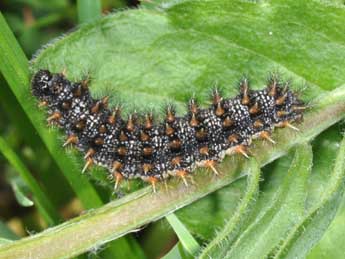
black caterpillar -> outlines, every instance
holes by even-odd
[[[32,78],[32,92],[48,109],[49,116],[47,120],[63,128],[68,137],[63,146],[73,144],[85,154],[86,163],[83,172],[93,164],[106,167],[115,179],[115,189],[123,178],[140,178],[151,183],[155,187],[155,182],[167,178],[171,175],[181,177],[185,182],[185,176],[197,167],[211,168],[217,175],[216,163],[222,160],[226,154],[239,153],[247,157],[246,148],[253,138],[262,138],[274,143],[270,136],[274,127],[288,127],[299,130],[290,123],[302,121],[305,105],[289,88],[289,82],[282,83],[277,77],[273,76],[269,79],[266,88],[258,91],[250,90],[248,79],[243,79],[240,83],[240,95],[230,99],[224,99],[216,88],[212,93],[212,104],[207,108],[200,108],[194,97],[188,101],[188,113],[181,117],[176,116],[174,107],[169,105],[165,109],[166,115],[164,121],[155,124],[152,113],[140,117],[136,114],[130,114],[126,120],[121,117],[119,106],[113,110],[107,109],[108,97],[98,100],[93,99],[90,94],[87,81],[72,82],[65,78],[64,73],[52,73],[46,70],[40,70]]]

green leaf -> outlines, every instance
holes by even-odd
[[[344,250],[339,248],[345,246],[345,239],[343,238],[345,230],[345,199],[343,198],[338,212],[336,216],[320,241],[312,250],[307,259],[325,259],[329,258],[336,259],[342,259],[345,255]],[[320,173],[315,177],[313,186],[313,194],[310,200],[319,201],[319,194],[325,192],[326,184],[329,179],[329,164],[331,160],[333,162],[339,147],[341,139],[339,136],[339,127],[332,127],[332,132],[327,132],[328,136],[316,141],[315,145],[315,149],[317,152],[315,155],[317,161],[321,161],[319,168]]]
[[[273,70],[280,70],[297,81],[306,81],[310,84],[306,94],[310,99],[320,93],[323,89],[332,89],[344,82],[345,50],[338,42],[344,41],[343,35],[336,30],[344,21],[344,10],[334,8],[313,2],[313,6],[306,1],[274,1],[268,8],[267,4],[231,1],[189,1],[175,4],[161,12],[148,10],[131,10],[107,16],[101,20],[88,25],[56,42],[41,52],[33,64],[33,69],[44,68],[59,72],[66,68],[69,78],[79,80],[89,73],[92,78],[92,93],[97,97],[108,95],[112,96],[112,104],[122,100],[127,106],[134,98],[138,109],[151,106],[157,110],[168,100],[172,99],[180,105],[195,92],[204,101],[211,86],[216,83],[225,89],[228,95],[237,92],[233,86],[243,73],[249,74],[253,80],[255,87],[260,87],[265,80],[267,73]],[[319,13],[323,13],[322,26],[319,34],[314,34],[315,19],[319,19]],[[308,10],[307,15],[300,15],[297,10]],[[330,46],[328,38],[333,39],[336,47]],[[337,64],[337,76],[332,69],[333,64]],[[249,32],[255,23],[255,33]],[[285,33],[292,30],[293,34]]]
[[[230,185],[223,188],[211,194],[206,197],[195,202],[188,206],[183,208],[175,213],[193,235],[203,240],[210,240],[214,237],[216,229],[221,229],[224,224],[224,219],[228,218],[235,211],[238,206],[238,202],[242,200],[245,193],[247,182],[247,178],[242,178],[237,180]],[[200,215],[204,215],[201,218]]]
[[[34,205],[34,202],[28,198],[26,194],[24,192],[23,187],[20,187],[19,183],[18,185],[18,181],[12,180],[11,183],[12,189],[15,195],[16,199],[20,205],[25,207],[29,207]]]
[[[235,83],[244,73],[250,75],[254,88],[261,88],[269,72],[279,70],[288,78],[294,79],[296,89],[300,89],[303,82],[309,84],[302,96],[306,100],[313,100],[326,89],[333,89],[345,82],[345,50],[339,42],[344,41],[344,35],[338,32],[343,28],[336,29],[344,22],[344,10],[313,2],[313,7],[306,1],[275,1],[270,4],[235,1],[194,1],[167,3],[161,11],[142,9],[116,13],[81,27],[78,31],[72,33],[44,48],[32,62],[32,71],[45,68],[58,73],[65,69],[70,80],[80,80],[89,74],[91,78],[91,94],[97,98],[108,95],[112,104],[123,103],[126,111],[153,109],[158,112],[166,102],[173,101],[181,113],[185,108],[185,103],[195,92],[202,103],[206,102],[210,88],[216,84],[223,88],[228,97],[238,92]],[[323,13],[321,33],[315,34],[315,20],[319,18],[319,13]],[[104,171],[93,170],[92,176],[105,180]],[[299,9],[310,11],[305,15],[298,14]],[[330,47],[329,38],[333,40],[336,47]],[[337,74],[332,70],[333,64],[337,64]],[[255,29],[255,33],[250,33],[251,28]],[[292,30],[293,34],[285,33]]]
[[[167,215],[166,218],[169,223],[174,230],[178,237],[180,241],[180,242],[184,248],[190,255],[194,255],[199,251],[200,247],[196,240],[193,237],[188,231],[181,221],[180,221],[176,215],[172,213],[172,214]]]
[[[260,168],[255,159],[251,159],[249,163],[247,175],[247,185],[246,190],[243,197],[240,201],[234,213],[226,224],[217,232],[215,237],[203,250],[199,257],[202,258],[222,258],[224,255],[224,251],[227,251],[229,246],[240,232],[244,230],[245,224],[248,216],[257,199],[259,192]]]
[[[343,249],[339,249],[345,245],[344,235],[345,229],[345,213],[344,198],[342,204],[335,218],[318,244],[312,249],[310,254],[307,257],[307,259],[326,259],[330,258],[335,259],[342,259],[345,257],[345,253]]]
[[[298,225],[290,233],[288,237],[279,248],[274,258],[305,258],[309,251],[320,239],[330,223],[333,219],[342,200],[345,187],[344,181],[343,181],[345,174],[345,139],[344,137],[339,149],[333,171],[330,176],[329,182],[323,193],[320,196],[319,203],[312,207],[308,213]]]
[[[328,185],[327,184],[330,178],[330,162],[333,164],[341,142],[340,126],[335,126],[323,133],[313,142],[314,158],[313,172],[312,177],[309,182],[308,190],[309,190],[307,205],[310,207],[316,204],[320,201],[320,193],[324,193]],[[338,247],[342,247],[345,243],[343,236],[345,229],[344,219],[345,214],[344,205],[345,199],[343,198],[338,212],[336,216],[318,244],[313,248],[308,258],[313,259],[329,258],[340,259],[344,258],[344,251]]]
[[[287,196],[293,199],[294,203],[278,200],[277,195],[282,195],[282,190],[288,179],[298,178],[297,180],[302,181],[300,176],[301,170],[295,169],[292,171],[299,174],[291,177],[291,167],[289,175],[285,177],[283,184],[280,183],[281,175],[275,176],[276,180],[270,179],[269,183],[276,182],[274,189],[265,187],[264,191],[257,202],[257,209],[252,211],[253,219],[239,225],[239,227],[248,226],[232,246],[233,235],[225,236],[222,244],[215,245],[222,237],[225,230],[218,233],[213,241],[205,249],[199,258],[220,258],[224,257],[257,258],[304,258],[321,237],[334,217],[337,210],[342,200],[344,188],[343,178],[345,173],[344,152],[345,139],[344,138],[338,153],[334,171],[328,178],[322,191],[318,193],[318,201],[311,204],[305,202],[310,194],[311,180],[309,175],[306,183],[302,184],[303,188],[298,187],[295,179]],[[317,161],[313,168],[313,177],[320,177],[320,170],[323,164]],[[279,214],[269,214],[267,223],[263,220],[267,215],[276,206],[280,204]],[[278,173],[277,168],[281,172],[288,162],[282,160],[279,166],[274,169],[273,174]],[[285,230],[279,236],[279,231],[284,225],[284,218],[294,223],[291,226],[285,225]],[[300,213],[296,214],[296,210],[292,206],[300,204]],[[331,153],[335,153],[332,147],[331,142],[326,140],[325,144],[332,149]],[[304,168],[311,168],[311,161],[309,157],[309,162],[304,164]],[[326,153],[331,150],[321,149],[315,153]],[[297,202],[296,195],[302,198],[300,203]],[[324,168],[324,171],[329,172],[329,168]],[[319,258],[330,258],[328,252],[326,257]],[[319,250],[321,255],[326,253]],[[273,226],[275,221],[279,225]],[[209,249],[216,246],[213,251]],[[224,243],[230,243],[227,247]],[[336,248],[334,255],[338,253]],[[288,213],[283,213],[285,209]],[[320,193],[323,194],[320,199]],[[294,215],[300,215],[295,218]],[[338,258],[333,255],[332,258]]]
[[[304,207],[306,196],[306,184],[311,171],[312,159],[312,151],[310,146],[305,145],[297,147],[295,157],[287,174],[281,186],[276,191],[274,199],[265,211],[255,215],[256,219],[252,222],[230,246],[226,246],[222,248],[221,258],[267,258],[271,254],[273,249],[286,237],[290,230],[294,226],[299,222],[304,213]],[[206,253],[204,258],[206,258]]]

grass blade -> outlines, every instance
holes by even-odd
[[[16,170],[28,186],[34,195],[34,201],[41,213],[43,217],[50,226],[58,224],[61,220],[61,219],[58,213],[55,209],[51,202],[44,193],[39,185],[28,169],[25,165],[3,138],[0,135],[0,151],[6,158],[10,163]]]
[[[183,224],[174,213],[172,213],[168,215],[167,214],[166,218],[169,223],[174,230],[178,237],[181,243],[184,248],[190,255],[194,255],[199,251],[200,247],[198,243]]]
[[[186,253],[183,248],[180,242],[179,242],[163,257],[161,258],[164,259],[192,259],[193,257]]]

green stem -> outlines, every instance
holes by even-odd
[[[219,255],[223,249],[220,249],[220,247],[224,247],[224,243],[230,243],[230,235],[236,235],[237,229],[246,218],[249,213],[250,209],[259,193],[260,169],[255,159],[251,159],[249,167],[246,192],[243,198],[239,204],[234,214],[230,219],[224,226],[220,232],[218,232],[214,239],[208,244],[199,256],[200,259],[205,258],[219,258],[217,257],[212,257],[212,255]]]
[[[243,169],[246,159],[241,157],[226,158],[219,166],[218,171],[223,172],[218,178],[204,170],[198,170],[194,175],[193,184],[187,187],[177,179],[172,179],[169,183],[170,187],[167,191],[162,185],[157,186],[159,190],[158,193],[152,193],[151,187],[146,187],[123,198],[109,203],[102,207],[91,211],[70,221],[40,233],[12,243],[3,245],[0,251],[0,258],[25,258],[28,254],[35,255],[36,259],[50,258],[64,258],[76,255],[136,230],[148,223],[159,219],[232,182],[245,174]],[[262,166],[286,154],[289,149],[297,144],[309,141],[324,130],[345,117],[345,85],[333,91],[326,94],[314,103],[313,109],[305,114],[304,121],[298,126],[302,131],[298,132],[288,129],[276,130],[272,137],[278,140],[278,144],[273,146],[263,142],[257,141],[252,150],[253,155],[257,160],[259,165]]]

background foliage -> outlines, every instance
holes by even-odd
[[[153,109],[158,115],[165,102],[175,102],[180,113],[185,109],[184,104],[194,92],[205,105],[210,87],[218,83],[229,97],[237,93],[236,82],[244,73],[250,75],[254,88],[261,88],[269,71],[279,71],[286,78],[293,80],[295,89],[301,91],[301,98],[310,103],[338,88],[340,96],[345,80],[345,62],[344,5],[339,1],[262,1],[258,2],[230,1],[158,1],[143,3],[140,9],[126,10],[101,18],[101,9],[104,13],[138,3],[121,1],[37,1],[6,1],[1,4],[2,20],[1,38],[0,119],[1,183],[1,209],[0,242],[6,243],[32,233],[60,223],[79,214],[85,209],[94,209],[116,198],[102,169],[93,169],[88,178],[80,175],[82,158],[72,150],[65,151],[61,148],[62,136],[57,131],[46,128],[42,111],[38,110],[28,90],[28,59],[43,45],[77,25],[81,28],[46,47],[31,64],[31,71],[44,67],[56,72],[66,69],[69,78],[77,81],[89,73],[92,77],[92,92],[95,97],[111,95],[111,104],[124,103],[126,111]],[[262,174],[255,160],[248,162],[250,168],[245,170],[249,177],[242,178],[223,188],[132,235],[115,240],[103,247],[96,244],[89,256],[104,258],[156,258],[167,253],[167,258],[186,258],[192,255],[239,258],[331,258],[343,258],[345,204],[342,198],[343,180],[341,137],[342,124],[338,123],[322,133],[310,144],[301,144],[287,155],[262,168]],[[25,55],[11,38],[13,31]],[[271,148],[267,143],[259,146],[269,152]],[[211,243],[201,252],[199,244]],[[12,29],[6,31],[6,21]],[[172,250],[178,236],[180,241]],[[337,207],[341,208],[333,220]],[[127,193],[127,185],[121,191]]]

